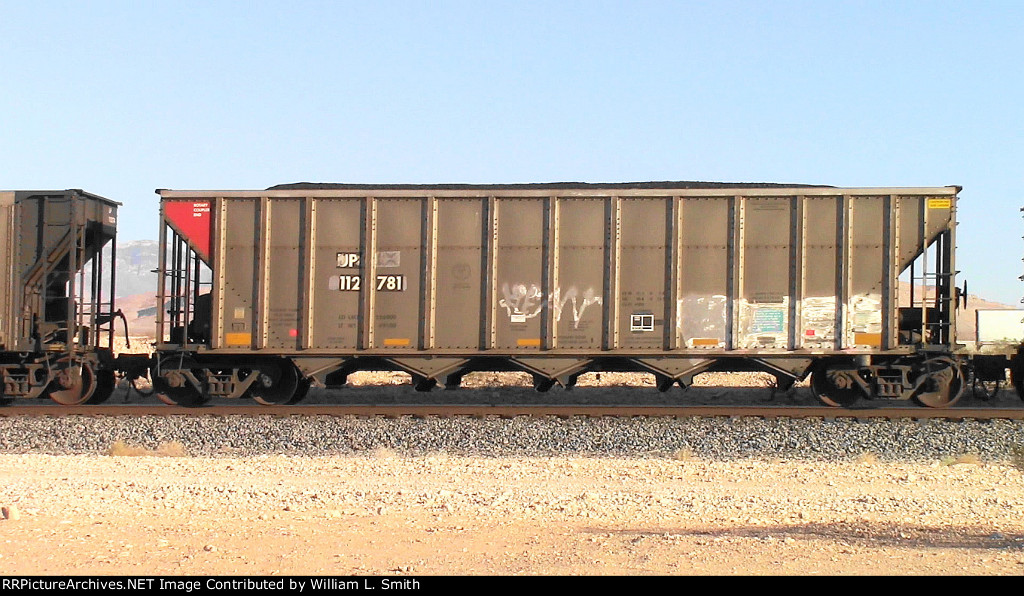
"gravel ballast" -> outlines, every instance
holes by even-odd
[[[848,419],[674,418],[519,417],[515,418],[372,418],[325,416],[239,416],[99,417],[71,416],[63,417],[0,417],[0,453],[105,454],[116,441],[153,450],[166,443],[180,443],[188,454],[198,456],[275,454],[330,455],[355,454],[383,449],[406,455],[442,454],[484,456],[525,456],[572,455],[632,457],[673,457],[685,453],[699,458],[723,460],[756,457],[837,461],[868,454],[887,461],[929,461],[972,454],[986,461],[1008,461],[1024,440],[1024,422],[1002,420],[980,421]]]

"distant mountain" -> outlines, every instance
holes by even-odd
[[[147,336],[151,337],[155,335],[155,313],[158,276],[156,272],[159,264],[159,243],[155,241],[142,241],[118,242],[116,264],[117,308],[123,311],[127,320],[131,336]]]
[[[143,240],[119,243],[117,248],[116,269],[116,285],[118,297],[149,293],[156,294],[158,276],[155,272],[159,263],[159,242]]]

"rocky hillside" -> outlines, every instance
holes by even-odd
[[[117,293],[117,307],[122,310],[128,319],[129,333],[134,336],[155,336],[155,326],[156,291],[158,279],[156,272],[159,262],[159,242],[143,240],[119,243],[117,253],[116,281]]]
[[[117,258],[116,283],[119,297],[150,293],[154,293],[157,285],[157,276],[155,272],[159,263],[158,243],[154,241],[133,241],[119,244]]]

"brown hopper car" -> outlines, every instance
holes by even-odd
[[[586,371],[644,371],[654,374],[661,389],[690,383],[694,375],[711,370],[760,370],[774,374],[783,388],[811,373],[813,390],[826,404],[849,405],[860,398],[916,401],[936,408],[954,403],[964,391],[965,370],[954,340],[957,302],[954,255],[958,187],[870,188],[669,182],[630,184],[429,185],[288,185],[260,191],[161,191],[161,252],[157,351],[152,370],[154,385],[166,402],[193,405],[212,397],[250,397],[267,404],[298,400],[310,384],[339,385],[354,370],[402,370],[411,374],[418,389],[458,385],[463,374],[483,369],[530,372],[538,389],[571,385]],[[900,296],[900,275],[910,282],[910,296]]]
[[[113,309],[114,283],[112,266],[105,272],[103,262],[114,263],[117,210],[119,203],[79,190],[49,191],[0,191],[0,381],[0,399],[47,396],[62,404],[98,403],[109,397],[115,386],[115,362],[112,354],[115,318],[121,315]]]

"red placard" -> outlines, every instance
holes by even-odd
[[[166,220],[173,226],[176,231],[188,240],[193,249],[197,251],[203,260],[209,262],[210,256],[211,232],[211,201],[165,201],[163,206]]]

